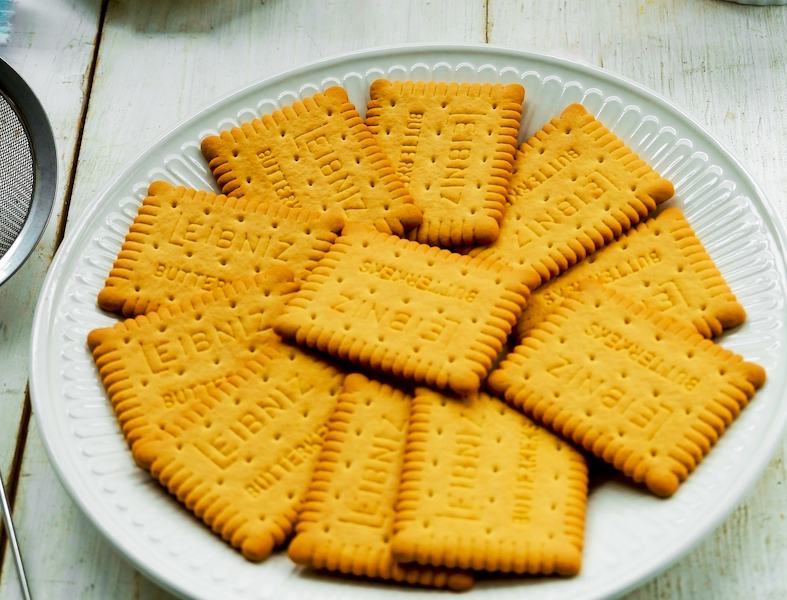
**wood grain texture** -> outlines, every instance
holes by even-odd
[[[490,43],[545,52],[593,64],[633,79],[665,96],[699,122],[737,156],[766,193],[780,217],[787,218],[787,203],[783,195],[787,185],[787,109],[783,100],[787,95],[787,9],[747,7],[714,0],[589,0],[532,1],[490,0],[488,30]],[[784,444],[753,491],[724,524],[675,566],[628,596],[626,600],[676,599],[680,600],[753,598],[774,599],[787,597],[787,524],[785,518],[787,499],[785,460],[787,448]]]
[[[100,0],[53,0],[45,5],[31,0],[21,0],[15,4],[16,13],[13,19],[13,31],[6,45],[0,48],[0,54],[27,82],[39,98],[48,116],[56,142],[59,173],[54,212],[40,242],[28,260],[7,283],[0,288],[0,467],[7,483],[12,477],[15,451],[21,457],[27,420],[22,408],[27,404],[28,357],[31,325],[37,296],[56,245],[69,178],[76,151],[76,141],[86,94],[87,75],[92,61]]]
[[[748,8],[716,0],[473,0],[396,1],[332,0],[317,4],[304,0],[240,1],[172,0],[144,3],[127,0],[110,1],[68,218],[71,226],[124,167],[167,130],[202,107],[241,86],[286,69],[350,50],[402,42],[485,42],[516,48],[538,50],[581,60],[627,76],[667,96],[693,116],[738,156],[774,203],[780,216],[787,216],[783,194],[787,186],[787,111],[783,100],[787,95],[787,8]],[[62,489],[46,457],[35,424],[31,423],[17,498],[16,518],[35,594],[42,598],[171,598],[137,572],[100,536]],[[749,496],[722,527],[675,566],[626,599],[787,598],[786,473],[783,448]],[[62,89],[82,89],[85,73],[59,55],[52,50],[71,45],[90,56],[92,38],[66,17],[61,6],[87,16],[79,23],[96,23],[98,0],[53,1],[19,1],[12,46],[1,51],[4,57],[15,47],[21,62],[40,56],[36,75],[46,84],[37,88],[55,126],[61,157],[69,140],[73,149],[79,110],[63,114],[59,128],[55,114]],[[0,399],[5,407],[21,406],[25,386],[27,349],[31,306],[52,250],[51,240],[39,268],[14,276],[16,290],[0,290]],[[13,416],[0,415],[0,465],[6,465],[20,411]],[[6,560],[0,579],[0,599],[17,598],[13,566]],[[16,297],[16,308],[5,308],[4,293]],[[42,51],[26,47],[27,40],[37,41]],[[19,315],[27,315],[27,325],[16,324]],[[10,339],[15,352],[4,349]]]

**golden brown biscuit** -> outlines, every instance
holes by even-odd
[[[587,283],[577,296],[569,298],[534,329],[488,378],[488,386],[526,414],[608,462],[661,497],[672,495],[765,380],[764,370],[700,336],[696,330],[595,283]]]
[[[528,289],[516,273],[506,272],[493,262],[475,259],[381,233],[359,225],[346,227],[332,248],[313,270],[275,325],[276,331],[286,337],[341,358],[406,379],[465,393],[478,389],[525,304]]]
[[[579,571],[582,554],[587,487],[587,469],[582,456],[568,445],[498,400],[484,393],[460,399],[448,397],[426,388],[419,388],[413,401],[393,542],[394,555],[400,560],[445,567],[519,573],[572,575]]]
[[[143,313],[222,286],[237,279],[261,272],[275,265],[288,266],[299,278],[304,277],[308,270],[328,249],[343,225],[343,216],[338,212],[323,215],[313,211],[274,206],[251,199],[237,199],[171,185],[161,180],[150,184],[149,192],[132,224],[103,289],[97,297],[100,308],[129,316]]]
[[[329,423],[324,445],[317,461],[312,481],[298,517],[297,532],[288,549],[289,557],[297,563],[343,573],[437,587],[447,587],[457,590],[469,589],[474,582],[471,574],[413,565],[401,565],[392,558],[390,538],[393,532],[394,510],[403,460],[411,398],[403,392],[389,385],[370,380],[359,373],[346,376],[341,395]]]
[[[135,457],[139,460],[137,444],[142,437],[154,438],[160,433],[152,422],[172,407],[189,403],[197,396],[218,387],[255,356],[266,353],[272,339],[271,322],[282,311],[285,299],[298,290],[289,270],[276,267],[249,279],[243,279],[168,307],[118,323],[114,326],[91,331],[88,340],[98,371],[119,419],[121,427]]]
[[[156,408],[151,424],[159,427],[161,434],[152,439],[142,437],[135,447],[135,458],[191,511],[226,541],[240,550],[248,560],[264,560],[276,546],[281,546],[294,527],[298,507],[309,485],[315,460],[321,446],[327,420],[335,405],[343,377],[340,371],[316,357],[283,343],[270,331],[264,351],[217,385],[202,389],[185,403]]]
[[[422,219],[421,211],[416,207],[390,163],[381,150],[342,88],[332,87],[275,112],[202,140],[202,150],[223,193],[232,196],[258,195],[273,199],[288,207],[327,211],[337,207],[344,211],[347,220],[372,223],[380,231],[402,235],[404,231],[420,224]]]
[[[564,297],[576,292],[587,279],[610,286],[651,308],[683,322],[690,323],[705,337],[717,336],[725,329],[740,325],[745,319],[745,311],[733,294],[679,209],[668,208],[654,218],[640,223],[637,227],[533,292],[517,326],[519,338],[523,337],[561,303]]]
[[[366,115],[367,124],[405,183],[416,204],[424,213],[423,223],[409,234],[410,239],[434,245],[449,246],[489,244],[497,239],[506,204],[506,195],[515,157],[525,89],[518,84],[451,83],[377,80],[370,87],[371,98]]]
[[[516,159],[508,199],[509,203],[498,240],[487,247],[474,249],[469,253],[474,256],[491,257],[528,272],[534,269],[540,278],[540,285],[610,241],[641,220],[660,203],[669,199],[674,193],[672,184],[661,177],[579,104],[572,104],[523,145]]]

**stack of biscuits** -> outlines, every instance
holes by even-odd
[[[446,83],[378,80],[372,83],[365,121],[338,86],[202,140],[202,151],[223,195],[153,181],[98,297],[99,306],[126,319],[90,333],[88,343],[133,458],[185,506],[248,559],[259,562],[284,545],[294,562],[331,572],[459,590],[472,587],[475,571],[572,576],[580,571],[588,486],[587,454],[602,459],[657,496],[671,496],[766,379],[762,370],[709,339],[743,322],[746,315],[678,207],[659,207],[673,196],[673,187],[579,104],[571,105],[518,147],[524,90],[519,84]]]

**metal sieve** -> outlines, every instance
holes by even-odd
[[[29,87],[13,69],[0,59],[0,286],[13,274],[30,254],[41,236],[51,213],[56,189],[57,169],[55,144],[50,125],[41,105]],[[0,471],[0,505],[2,520],[19,577],[23,598],[29,600],[30,593],[12,520],[11,507],[8,503]]]
[[[49,122],[41,105],[31,90],[19,75],[5,61],[0,60],[0,285],[6,281],[21,265],[31,252],[43,232],[53,207],[57,176],[57,163],[54,140]]]

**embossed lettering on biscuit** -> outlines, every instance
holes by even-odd
[[[410,419],[404,467],[397,508],[393,546],[395,556],[402,561],[448,567],[514,573],[574,575],[581,565],[587,492],[587,468],[581,455],[569,445],[495,398],[483,393],[459,399],[420,387],[416,392]]]
[[[423,223],[408,236],[422,243],[444,246],[488,244],[497,239],[506,205],[506,196],[513,167],[525,90],[518,84],[451,83],[378,80],[372,83],[366,119],[370,129],[376,136],[383,151],[390,159],[414,200],[424,213]]]
[[[329,423],[326,440],[318,459],[311,484],[300,511],[296,534],[288,549],[288,554],[295,562],[326,570],[413,584],[462,590],[472,586],[473,578],[469,573],[398,563],[394,560],[391,549],[396,499],[404,456],[407,427],[411,398],[404,392],[356,373],[346,377],[338,403]]]
[[[490,376],[487,385],[528,415],[606,461],[659,496],[669,496],[676,492],[680,483],[686,479],[765,380],[765,370],[699,335],[692,327],[663,315],[596,283],[586,283],[578,296],[568,298],[527,336]]]
[[[590,280],[599,282],[634,298],[651,308],[683,322],[692,324],[705,337],[717,336],[724,330],[741,324],[745,319],[745,310],[737,300],[679,209],[668,208],[655,217],[642,223],[623,236],[576,265],[560,276],[540,287],[531,294],[527,308],[517,326],[518,336],[522,338],[562,302],[563,298],[579,290],[583,281]]]
[[[173,406],[190,402],[197,395],[221,386],[228,377],[257,355],[265,354],[270,344],[279,340],[271,330],[271,321],[282,312],[285,299],[292,295],[298,287],[288,270],[273,268],[252,278],[246,278],[157,311],[118,323],[114,326],[91,331],[88,340],[100,376],[116,412],[123,432],[137,460],[142,463],[136,444],[142,438],[155,438],[160,433],[152,421],[160,411],[165,411]]]
[[[337,369],[298,349],[270,339],[265,354],[259,354],[220,385],[197,394],[186,403],[174,405],[156,414],[155,422],[163,433],[154,440],[142,439],[136,452],[144,458],[152,475],[215,532],[253,561],[263,560],[277,547],[283,544],[292,530],[299,506],[310,482],[314,463],[326,430],[326,422],[336,402],[343,376]]]
[[[327,211],[338,207],[345,213],[346,220],[371,223],[380,231],[399,235],[422,222],[422,212],[413,203],[402,182],[342,88],[332,87],[269,114],[203,139],[201,147],[222,192],[230,196],[258,195],[288,207]]]
[[[238,279],[278,266],[291,269],[301,279],[330,246],[343,226],[343,217],[337,212],[322,215],[314,211],[273,205],[252,198],[238,199],[170,185],[162,181],[151,183],[148,195],[141,206],[103,288],[98,295],[98,303],[101,308],[129,316],[143,313],[181,301],[193,295],[219,288]]]
[[[477,389],[496,358],[524,305],[528,291],[518,274],[501,268],[496,262],[471,258],[381,233],[360,225],[346,228],[323,260],[316,266],[275,324],[276,331],[288,338],[347,360],[406,379],[466,394]]]
[[[516,159],[508,197],[508,205],[498,240],[489,246],[472,250],[471,255],[492,256],[514,267],[536,272],[540,278],[539,285],[560,273],[595,250],[603,246],[647,216],[659,204],[671,198],[674,192],[672,184],[661,177],[580,105],[574,103],[522,145]]]

